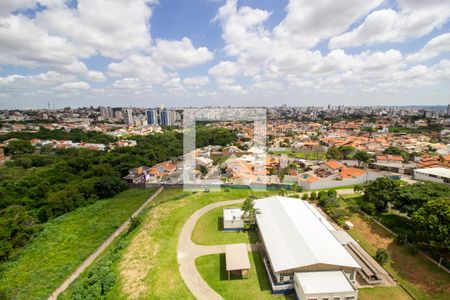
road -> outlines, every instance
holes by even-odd
[[[130,223],[129,219],[125,222],[104,241],[88,258],[84,260],[82,264],[51,294],[47,300],[56,300],[60,294],[64,292],[69,286],[73,282],[93,263],[114,240],[114,239],[125,231]],[[165,188],[161,187],[134,212],[130,217],[135,217],[139,215],[142,211],[142,210]]]

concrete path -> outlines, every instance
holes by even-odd
[[[196,258],[202,256],[210,254],[219,254],[225,252],[225,245],[214,245],[210,246],[198,245],[191,241],[192,232],[198,220],[207,212],[218,207],[244,203],[244,199],[240,199],[238,200],[223,201],[208,205],[198,210],[193,214],[189,218],[184,225],[179,236],[177,254],[179,268],[182,278],[193,295],[198,299],[215,300],[222,299],[222,297],[213,290],[202,278],[195,265]],[[354,194],[353,189],[342,189],[337,191],[338,195]],[[248,250],[251,251],[258,251],[256,244],[247,244]]]
[[[125,222],[114,232],[84,261],[49,297],[48,300],[56,300],[60,294],[64,292],[68,288],[70,284],[78,278],[80,274],[90,266],[103,252],[114,240],[114,239],[125,231],[130,223],[129,219]],[[157,191],[138,208],[130,217],[137,217],[147,205],[165,188],[160,187]]]
[[[237,200],[223,201],[208,205],[198,210],[188,218],[181,231],[178,242],[177,256],[181,275],[188,288],[196,298],[201,300],[205,299],[210,300],[216,300],[223,298],[213,290],[202,278],[195,265],[196,258],[202,256],[210,254],[217,254],[225,252],[225,245],[204,246],[195,244],[191,239],[192,232],[197,222],[204,214],[213,209],[218,207],[242,203],[244,199]],[[256,245],[248,245],[249,251],[256,249]]]

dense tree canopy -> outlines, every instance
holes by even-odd
[[[416,211],[412,216],[412,220],[415,230],[416,239],[421,243],[431,245],[439,249],[450,250],[450,198],[443,198],[435,200],[429,201]]]
[[[393,203],[395,208],[402,212],[406,213],[410,216],[421,207],[432,199],[436,199],[441,197],[445,197],[450,198],[450,187],[446,185],[427,181],[425,182],[420,182],[409,185],[400,186],[393,191]]]
[[[392,201],[392,192],[396,186],[395,182],[388,178],[378,178],[375,180],[367,183],[364,187],[364,194],[363,199],[366,206],[366,210],[373,212],[374,209],[378,212],[387,211],[388,203]]]
[[[183,154],[182,134],[173,130],[151,135],[134,137],[137,142],[137,147],[119,148],[109,152],[94,151],[86,149],[63,149],[43,148],[38,154],[27,140],[11,141],[9,145],[14,157],[4,166],[0,168],[0,260],[7,259],[25,244],[40,228],[42,223],[77,208],[94,202],[100,199],[112,197],[127,187],[121,177],[126,175],[130,169],[143,165],[151,166],[164,161],[175,159]],[[37,133],[12,133],[7,136],[2,136],[1,140],[12,138],[21,138],[28,139],[35,137],[46,139],[70,139],[76,141],[107,142],[115,139],[100,133],[87,133],[77,130],[69,132],[61,131],[50,131],[42,129]],[[202,127],[197,132],[197,145],[202,146],[211,144],[218,145],[226,145],[235,141],[237,135],[226,129],[221,129]]]

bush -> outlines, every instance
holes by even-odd
[[[114,176],[104,176],[95,182],[94,187],[96,191],[96,193],[100,199],[106,198],[110,198],[114,196],[127,188],[126,183],[119,178]]]
[[[304,193],[301,198],[303,200],[307,200],[309,196],[308,197],[308,193]]]
[[[328,197],[332,198],[336,198],[337,196],[337,191],[335,190],[328,190],[327,193]]]
[[[312,193],[311,191],[310,198],[312,200],[316,200],[317,198],[317,193],[313,191]]]
[[[375,258],[377,262],[383,265],[389,262],[391,257],[389,252],[385,249],[383,248],[379,248],[376,252]]]

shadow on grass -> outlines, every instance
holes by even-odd
[[[230,274],[230,279],[228,279],[228,273],[226,270],[226,260],[225,253],[224,255],[223,253],[219,255],[220,263],[220,281],[224,281],[241,280],[246,280],[240,275],[238,275],[232,272]]]
[[[259,285],[261,291],[265,291],[270,290],[270,283],[268,277],[268,275],[265,269],[263,261],[260,253],[258,252],[251,252],[252,258],[254,262],[255,268],[256,273]]]
[[[217,229],[218,231],[222,231],[223,229],[223,217],[219,217],[217,220]]]

